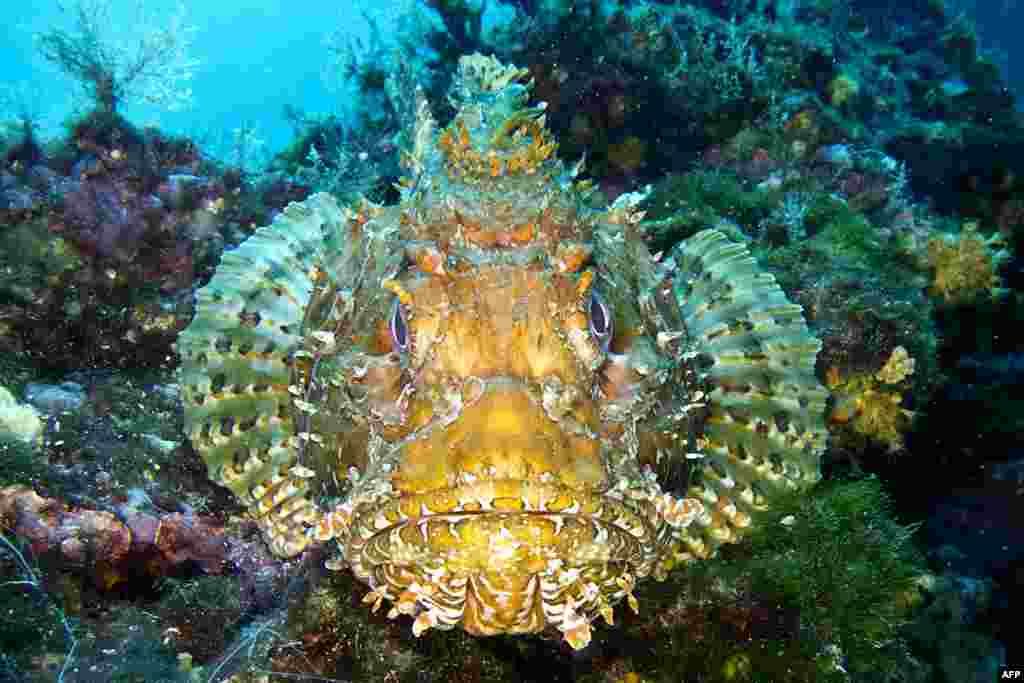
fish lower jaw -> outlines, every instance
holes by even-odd
[[[571,645],[581,647],[589,640],[589,623],[600,614],[610,621],[613,606],[631,593],[634,578],[650,575],[657,557],[654,527],[645,520],[646,512],[597,493],[572,492],[572,501],[563,490],[559,510],[462,510],[418,515],[388,522],[395,508],[371,515],[357,514],[344,554],[355,575],[373,588],[366,601],[378,606],[384,599],[394,603],[389,616],[404,614],[415,617],[414,630],[418,634],[426,628],[462,628],[476,635],[535,632],[551,626],[562,630]]]

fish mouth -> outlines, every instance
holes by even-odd
[[[588,622],[599,612],[610,619],[611,607],[629,593],[635,579],[651,574],[658,559],[658,513],[652,500],[625,496],[602,450],[591,403],[568,401],[560,412],[521,382],[502,378],[481,383],[481,389],[448,425],[402,444],[384,457],[393,458],[385,494],[355,506],[344,545],[345,559],[355,575],[374,589],[368,597],[376,605],[385,599],[395,602],[391,614],[416,616],[415,628],[460,626],[477,635],[534,632],[552,625],[566,632],[573,630],[577,643],[589,638]]]
[[[539,631],[547,624],[560,625],[586,615],[586,620],[627,595],[634,577],[648,576],[656,560],[654,510],[643,501],[627,501],[603,493],[575,490],[557,483],[519,480],[491,480],[395,499],[366,514],[356,514],[346,556],[354,573],[373,587],[376,595],[395,601],[397,613],[426,614],[431,626],[450,628],[460,623],[467,631],[480,635]]]

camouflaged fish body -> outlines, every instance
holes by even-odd
[[[760,271],[744,247],[709,229],[689,238],[658,263],[643,245],[635,195],[626,195],[604,212],[584,209],[587,184],[557,161],[541,108],[528,108],[524,71],[475,54],[462,60],[451,96],[458,115],[440,132],[421,101],[398,206],[342,206],[324,193],[288,207],[278,219],[231,253],[199,295],[196,318],[179,339],[187,428],[211,475],[249,506],[275,552],[289,557],[313,542],[336,541],[338,553],[328,566],[348,569],[372,588],[365,601],[414,618],[413,630],[460,626],[475,634],[534,632],[553,625],[577,649],[590,640],[590,623],[625,598],[636,608],[631,589],[639,578],[663,576],[676,563],[710,556],[721,543],[734,541],[775,492],[816,482],[826,435],[822,417],[827,394],[812,374],[819,343],[770,275]]]

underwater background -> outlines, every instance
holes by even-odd
[[[1024,232],[1024,133],[1014,39],[1024,13],[1015,2],[816,0],[587,1],[533,0],[440,0],[361,6],[356,3],[65,1],[10,6],[0,63],[0,681],[990,681],[1023,662],[1013,631],[1024,600],[1024,490],[1021,236]],[[472,167],[474,142],[460,139],[459,59],[476,52],[525,69],[521,79],[553,142],[525,161],[526,171],[579,163],[580,210],[631,216],[645,249],[669,262],[708,227],[743,247],[801,311],[810,334],[820,341],[812,373],[827,395],[820,483],[772,499],[737,540],[706,559],[666,562],[664,580],[638,582],[627,605],[594,622],[589,644],[578,648],[556,631],[476,637],[461,629],[414,631],[409,611],[370,611],[375,594],[348,570],[332,571],[334,547],[320,542],[288,557],[274,552],[256,512],[209,477],[217,468],[195,436],[194,356],[184,358],[205,286],[261,227],[291,221],[288,204],[330,192],[359,222],[412,200],[407,176],[432,181],[433,165],[416,163],[425,117],[437,123],[436,148]]]

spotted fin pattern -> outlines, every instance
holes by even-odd
[[[828,394],[814,377],[814,364],[821,342],[809,333],[799,306],[788,301],[772,275],[761,270],[743,245],[731,242],[720,232],[707,229],[681,243],[672,254],[677,267],[666,295],[674,304],[672,314],[684,336],[676,355],[681,366],[694,368],[696,386],[706,387],[702,400],[708,405],[700,441],[699,476],[694,476],[688,493],[713,511],[709,525],[697,525],[684,541],[684,559],[708,557],[722,542],[734,542],[755,511],[764,508],[773,494],[812,484],[819,479],[818,461],[828,435],[822,418]]]
[[[309,529],[320,517],[312,506],[308,468],[296,466],[310,432],[301,428],[308,419],[297,377],[300,369],[309,367],[321,344],[314,333],[351,316],[352,292],[365,282],[379,280],[382,273],[402,259],[396,236],[375,235],[369,240],[357,227],[375,207],[364,205],[362,214],[341,206],[329,194],[319,194],[301,203],[291,203],[271,226],[262,228],[235,250],[226,252],[216,274],[197,296],[197,316],[177,340],[189,438],[207,463],[210,477],[231,490],[259,522],[274,552],[287,557],[303,550],[310,540]],[[325,316],[314,325],[307,319],[312,315]]]

